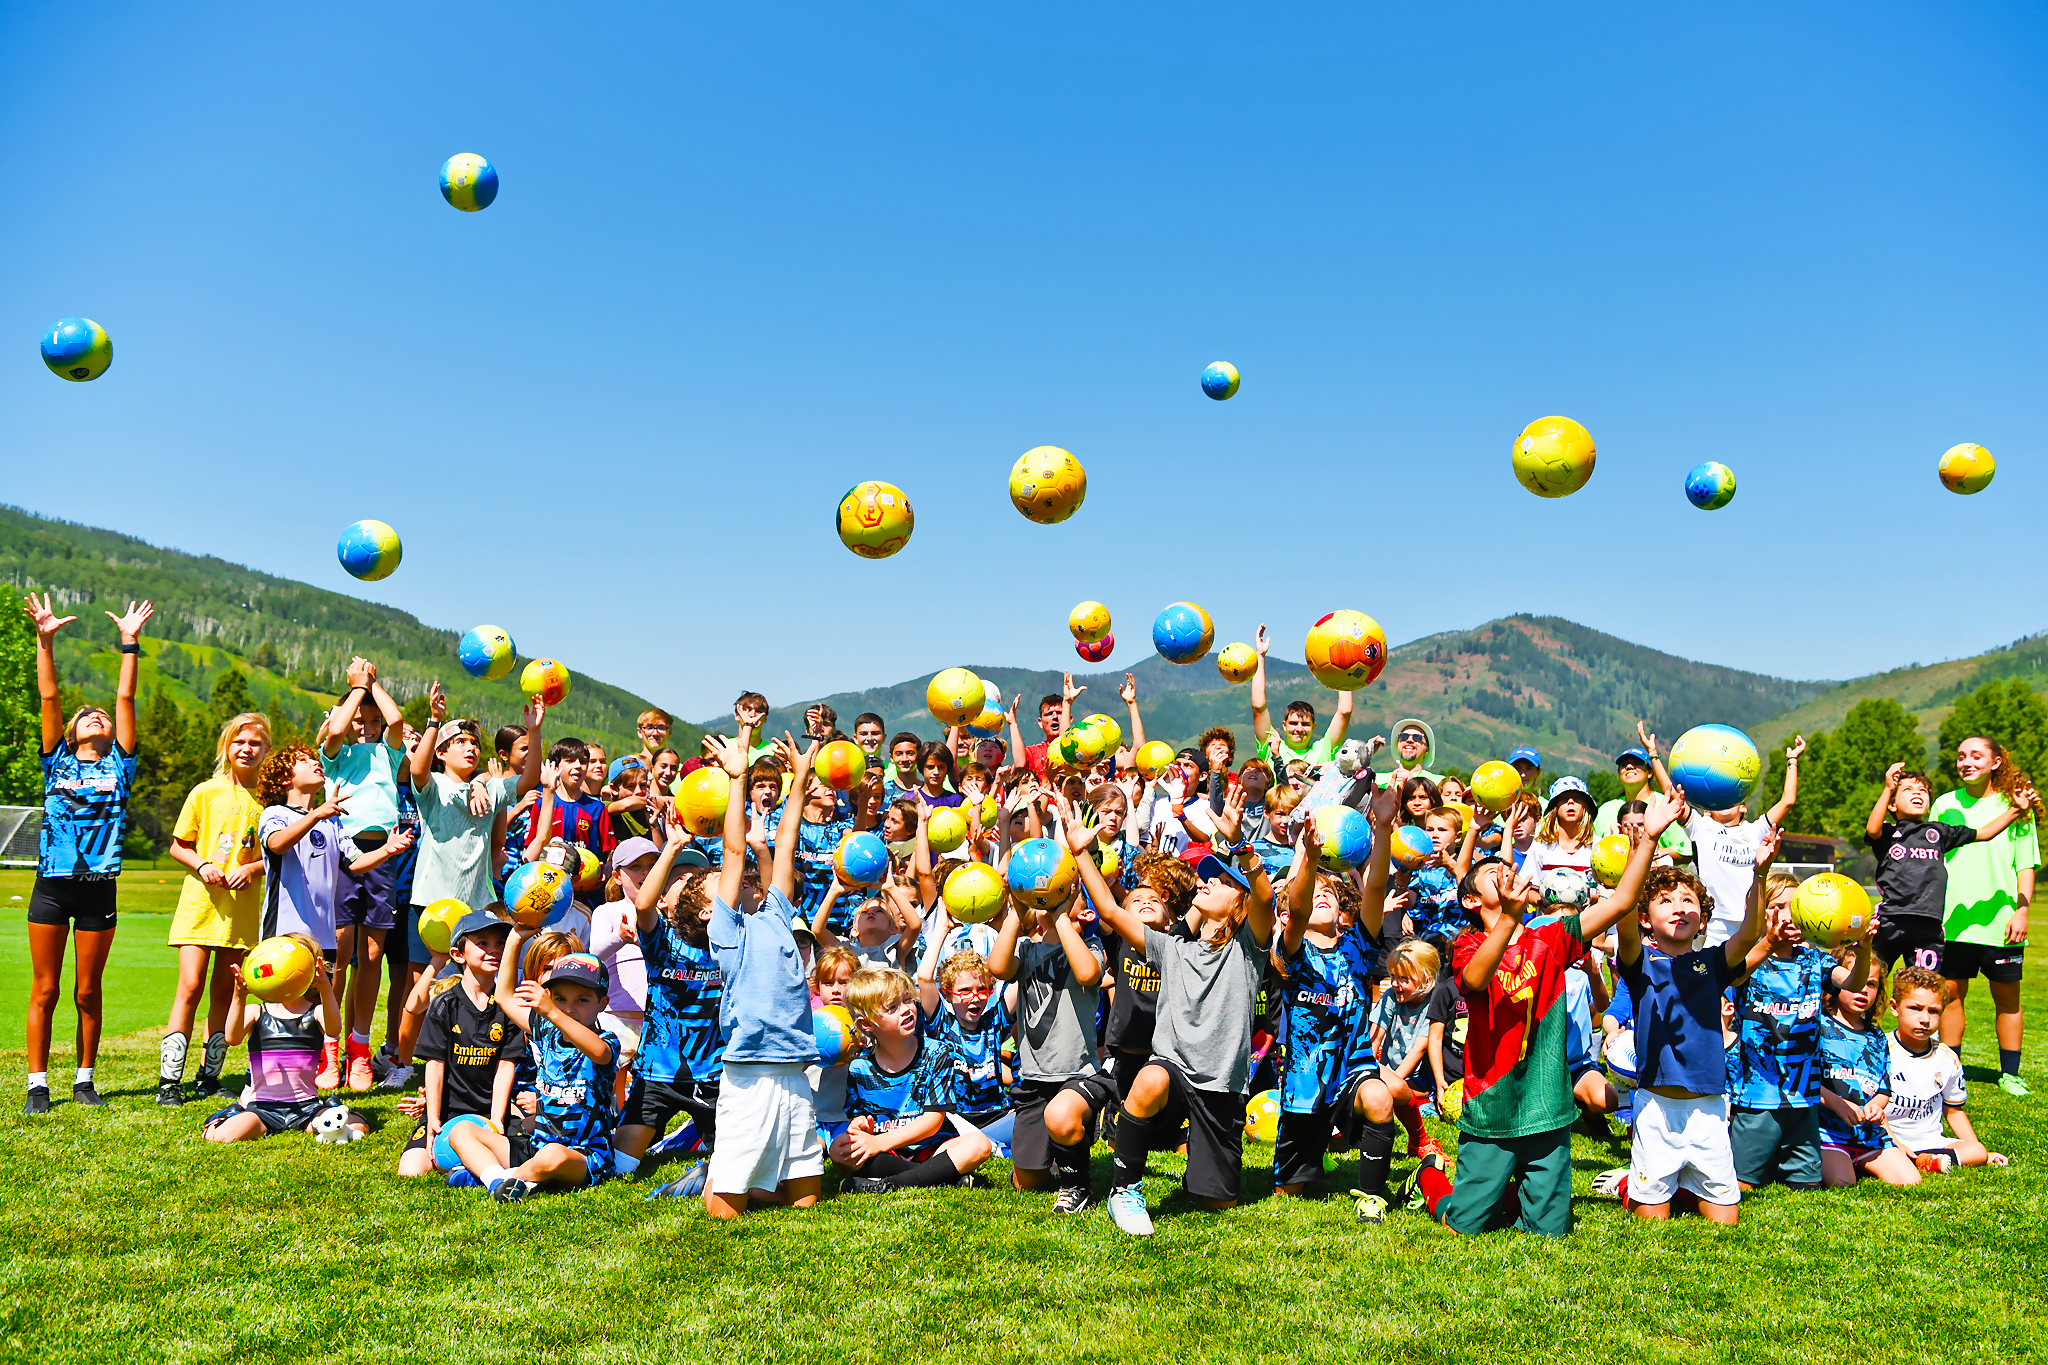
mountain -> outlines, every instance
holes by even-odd
[[[1811,734],[1836,728],[1855,704],[1866,698],[1891,698],[1913,714],[1919,734],[1931,743],[1957,700],[1980,689],[1986,682],[2020,679],[2036,692],[2048,691],[2048,632],[2025,637],[2007,646],[1976,656],[1924,666],[1917,664],[1842,683],[1768,720],[1752,733],[1761,747],[1779,747],[1795,733]]]
[[[1641,716],[1667,742],[1686,727],[1709,718],[1748,729],[1839,688],[1832,681],[1798,682],[1685,660],[1554,617],[1517,615],[1468,630],[1442,633],[1395,647],[1381,677],[1357,696],[1353,733],[1382,734],[1399,718],[1416,715],[1430,722],[1437,736],[1436,763],[1466,769],[1526,743],[1540,750],[1551,773],[1607,767],[1615,753],[1635,742],[1634,722]],[[1211,661],[1180,667],[1149,653],[1129,669],[1136,681],[1147,735],[1180,746],[1215,724],[1229,727],[1238,738],[1241,757],[1251,736],[1249,687],[1222,685]],[[924,677],[886,687],[820,698],[834,707],[843,729],[863,710],[881,714],[891,733],[903,728],[933,738],[940,730],[924,707]],[[1057,672],[968,665],[1008,698],[1022,691],[1026,703],[1018,718],[1028,743],[1038,740],[1035,716],[1038,698],[1061,689]],[[1268,657],[1269,700],[1277,709],[1294,699],[1308,700],[1325,724],[1337,700],[1300,665]],[[1126,719],[1115,692],[1125,670],[1074,675],[1087,689],[1077,706]],[[771,710],[770,727],[800,730],[805,701]],[[705,722],[709,728],[731,730],[730,715]]]

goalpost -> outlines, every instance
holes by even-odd
[[[0,867],[36,867],[39,855],[39,839],[44,813],[42,807],[0,806]]]

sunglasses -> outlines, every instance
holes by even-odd
[[[1402,743],[1414,742],[1419,743],[1427,742],[1425,736],[1418,732],[1410,731],[1398,735],[1397,742]]]

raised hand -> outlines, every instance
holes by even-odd
[[[737,741],[716,735],[707,735],[702,742],[707,755],[716,761],[722,769],[735,779],[742,777],[745,770],[745,751]]]
[[[1636,726],[1640,743],[1645,750],[1653,759],[1659,756],[1658,742],[1656,737],[1647,732],[1645,722],[1639,718]]]
[[[628,945],[637,945],[639,941],[639,933],[636,914],[630,910],[621,912],[620,917],[619,932],[621,943]]]
[[[387,839],[386,847],[390,849],[394,855],[402,852],[413,845],[416,839],[416,833],[411,828],[402,828]]]
[[[1226,795],[1223,810],[1214,815],[1216,833],[1228,844],[1237,844],[1246,802],[1245,793],[1241,785],[1231,786]]]
[[[316,818],[325,818],[342,814],[350,794],[338,793],[335,796],[316,807],[311,813]]]
[[[1128,705],[1135,703],[1137,694],[1134,676],[1132,673],[1127,672],[1118,692],[1119,698]]]
[[[1064,699],[1071,709],[1071,703],[1083,692],[1088,688],[1084,685],[1077,688],[1073,682],[1073,676],[1070,670],[1063,674],[1062,690]],[[1068,720],[1071,725],[1072,718],[1070,713]]]
[[[54,615],[49,594],[45,593],[40,604],[32,593],[24,598],[25,607],[35,626],[38,636],[47,641],[63,626],[76,620],[75,616],[58,617]]]
[[[1058,799],[1061,836],[1075,855],[1084,854],[1097,839],[1097,829],[1083,825],[1077,806],[1063,795]]]
[[[541,728],[546,712],[546,706],[537,694],[529,702],[522,712],[522,719],[525,726],[529,731],[537,732]]]
[[[1795,739],[1792,745],[1786,749],[1785,756],[1788,763],[1798,760],[1807,747],[1807,743],[1802,735],[1795,735]]]
[[[431,683],[428,700],[431,717],[437,725],[446,720],[447,710],[446,694],[437,678]]]
[[[1255,648],[1257,655],[1262,658],[1266,656],[1270,648],[1267,623],[1260,623],[1255,634]]]
[[[123,643],[132,643],[139,635],[143,626],[154,613],[153,603],[146,601],[140,603],[130,600],[125,614],[118,615],[110,611],[104,613],[117,625]]]
[[[360,689],[367,690],[374,677],[374,671],[366,659],[358,656],[352,659],[346,671],[346,679],[351,689]]]

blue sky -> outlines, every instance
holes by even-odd
[[[1373,613],[1396,642],[1522,610],[1559,614],[1678,654],[1798,677],[1838,677],[1975,652],[2048,627],[2031,569],[2048,403],[2047,19],[2015,6],[1629,6],[1291,7],[1279,17],[1211,8],[453,6],[5,8],[0,25],[0,314],[16,360],[0,366],[5,501],[374,598],[451,628],[498,622],[522,647],[705,717],[750,685],[778,700],[894,681],[959,662],[1054,667],[1073,661],[1066,609],[1094,597],[1116,612],[1119,662],[1143,657],[1152,614],[1177,598],[1206,604],[1224,643],[1268,620],[1291,658],[1311,620],[1340,605]],[[1555,412],[1583,421],[1602,453],[1583,493],[1546,503],[1511,480],[1507,448],[1525,422]],[[829,529],[836,496],[863,477],[902,484],[919,513],[911,546],[882,564],[854,559]],[[1004,494],[1014,457],[1038,443],[1074,450],[1092,477],[1082,513],[1052,529],[1025,522]],[[93,384],[64,384],[34,354],[43,328],[76,313],[110,329],[115,364]],[[357,586],[334,563],[335,534],[365,515],[397,525],[407,552],[396,576]],[[503,179],[493,208],[458,214],[435,191],[437,166],[457,150],[490,156]],[[1968,439],[2000,457],[1997,482],[1965,500],[1935,481],[1940,451]],[[1716,514],[1682,500],[1684,471],[1710,457],[1734,467],[1741,492]],[[1196,377],[1215,358],[1241,368],[1240,395],[1212,403]]]

